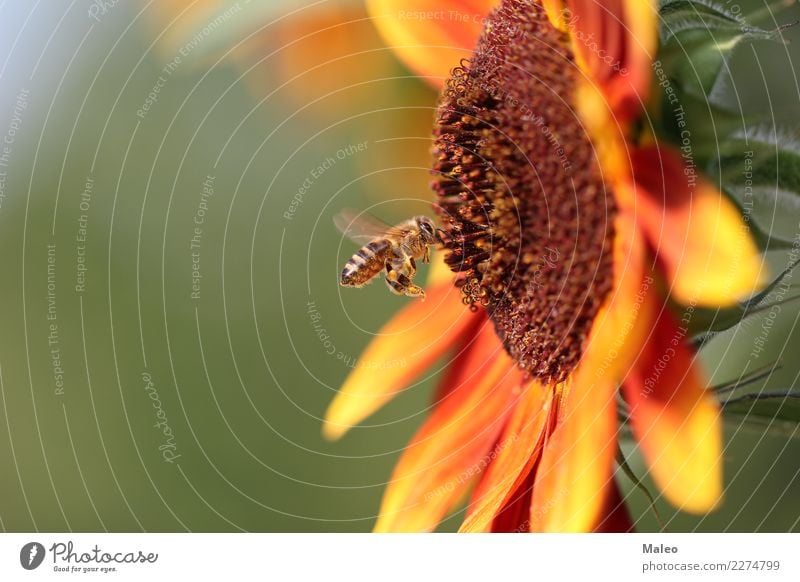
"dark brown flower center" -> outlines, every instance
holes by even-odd
[[[580,360],[593,321],[612,286],[612,247],[615,200],[603,181],[593,145],[574,107],[580,74],[566,35],[551,26],[542,7],[535,1],[505,0],[489,19],[472,59],[453,71],[440,104],[436,133],[435,186],[449,252],[446,260],[453,270],[464,274],[460,281],[466,302],[486,307],[510,355],[531,375],[546,381],[562,381]]]

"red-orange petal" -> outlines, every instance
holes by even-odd
[[[492,522],[491,527],[491,533],[530,533],[530,511],[533,487],[535,479],[536,464],[534,464],[527,476],[504,505]]]
[[[410,69],[436,87],[441,88],[453,69],[463,59],[470,57],[482,30],[485,17],[500,0],[447,0],[433,5],[427,0],[365,0],[374,24],[387,43]]]
[[[554,388],[531,381],[526,387],[498,441],[497,454],[482,477],[469,506],[465,520],[461,527],[462,532],[484,532],[490,529],[494,520],[530,473],[541,452],[547,427],[551,423],[554,410]]]
[[[531,507],[531,530],[550,532],[581,532],[592,531],[598,522],[612,477],[613,464],[616,451],[617,425],[615,396],[616,384],[606,375],[595,381],[585,369],[586,373],[578,374],[573,381],[568,382],[566,397],[558,418],[558,425],[544,449],[536,476]]]
[[[622,497],[619,485],[614,481],[609,488],[606,501],[602,512],[600,521],[594,529],[594,533],[627,533],[635,531],[634,525],[627,507]]]
[[[473,481],[488,464],[497,451],[492,447],[514,405],[523,376],[504,350],[491,325],[487,323],[465,357],[460,359],[458,373],[453,379],[455,385],[447,391],[447,398],[438,404],[401,456],[385,493],[375,531],[430,532],[463,497]]]
[[[452,390],[459,387],[465,366],[470,359],[475,353],[472,349],[487,326],[491,325],[482,309],[473,320],[472,324],[464,331],[463,336],[456,344],[453,351],[453,360],[448,366],[432,396],[431,402],[435,405],[445,401]],[[495,342],[499,341],[495,335]],[[488,353],[484,355],[488,358]]]
[[[632,157],[635,179],[637,184],[636,199],[639,219],[650,243],[657,253],[670,283],[669,291],[680,303],[710,306],[730,306],[758,291],[765,282],[766,272],[759,252],[739,211],[730,200],[699,174],[695,167],[686,163],[678,153],[664,146],[654,146],[633,152]]]
[[[663,309],[650,336],[643,347],[640,359],[624,385],[624,395],[629,404],[632,429],[655,482],[670,502],[682,510],[699,513],[709,511],[720,503],[723,489],[722,468],[722,426],[719,406],[712,394],[705,389],[706,381],[695,361],[695,356],[687,345],[687,328],[679,326],[668,309]]]
[[[546,5],[551,19],[570,32],[578,63],[601,88],[617,121],[624,123],[637,117],[647,99],[651,83],[651,63],[657,47],[657,8],[652,0],[608,0],[601,2],[594,0],[566,0],[566,7],[559,18],[554,17],[556,3],[551,0]]]
[[[383,327],[361,356],[357,366],[347,379],[326,412],[323,431],[326,438],[337,439],[353,426],[374,412],[399,392],[406,388],[449,349],[479,315],[471,312],[462,304],[460,291],[448,283],[428,288],[426,300],[410,300],[409,304]]]

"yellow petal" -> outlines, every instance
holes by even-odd
[[[444,252],[437,252],[433,257],[429,271],[427,282],[430,287],[446,284],[453,285],[457,278],[457,276],[446,263],[444,259],[446,255]]]
[[[352,427],[374,412],[399,392],[406,388],[449,349],[459,337],[480,315],[471,312],[462,304],[460,291],[449,284],[443,284],[429,289],[427,299],[413,301],[383,327],[361,356],[355,369],[349,376],[326,412],[322,433],[329,439],[338,439]]]
[[[375,26],[384,38],[387,44],[409,68],[435,86],[441,87],[453,68],[459,65],[461,60],[470,57],[482,30],[484,20],[492,8],[500,2],[496,0],[448,0],[433,4],[426,0],[367,0],[368,10]]]
[[[767,275],[762,258],[736,206],[698,173],[696,168],[685,164],[679,155],[663,146],[655,146],[634,152],[633,159],[637,190],[638,217],[667,274],[671,294],[681,303],[708,306],[731,306],[761,289],[766,281]]]

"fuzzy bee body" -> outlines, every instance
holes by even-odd
[[[386,264],[395,253],[391,243],[388,239],[376,239],[363,247],[349,259],[342,272],[341,281],[342,286],[361,287],[368,283],[385,269]]]
[[[428,217],[418,216],[394,226],[385,225],[363,216],[343,213],[336,217],[335,222],[342,232],[352,239],[363,243],[365,238],[369,241],[357,251],[346,264],[341,274],[340,282],[343,287],[363,287],[383,272],[388,286],[393,293],[413,297],[424,297],[424,290],[412,282],[416,271],[416,260],[429,261],[430,247],[440,242],[438,231],[432,221]]]

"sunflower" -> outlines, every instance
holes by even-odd
[[[400,458],[383,498],[375,531],[431,531],[468,496],[462,531],[626,531],[632,527],[614,477],[619,435],[618,404],[624,400],[632,432],[656,485],[670,503],[687,512],[707,513],[723,501],[721,413],[688,340],[687,331],[695,307],[729,307],[757,291],[765,282],[761,257],[736,206],[694,168],[690,154],[675,152],[650,131],[645,106],[651,103],[657,35],[657,6],[646,0],[505,0],[482,21],[482,33],[471,58],[455,68],[443,89],[434,132],[434,188],[446,249],[429,282],[428,301],[410,303],[384,327],[362,357],[376,363],[405,355],[404,366],[355,368],[330,406],[323,426],[326,437],[338,438],[416,380],[428,368],[450,353],[447,369],[429,415]],[[404,59],[424,64],[422,48],[409,57],[409,41],[403,42]],[[393,2],[373,0],[385,12]]]

